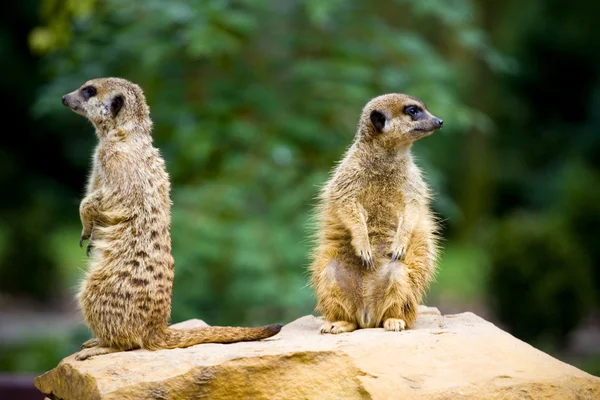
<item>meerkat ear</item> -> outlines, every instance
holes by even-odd
[[[112,98],[110,106],[110,110],[113,117],[114,118],[115,118],[123,106],[124,104],[124,96],[120,94],[118,94]]]
[[[378,133],[382,132],[384,127],[385,127],[386,118],[384,114],[376,110],[373,110],[370,115],[370,119],[375,129]]]

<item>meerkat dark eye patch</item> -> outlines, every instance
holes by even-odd
[[[410,105],[405,107],[403,111],[404,111],[405,114],[410,116],[413,120],[416,120],[420,119],[423,115],[423,110],[419,107],[414,105]]]
[[[92,97],[96,96],[97,92],[96,88],[92,86],[87,86],[83,88],[82,87],[81,92],[85,100],[87,100]]]
[[[114,96],[111,101],[110,108],[111,113],[113,118],[115,118],[123,106],[124,104],[124,96],[120,94],[115,96]]]
[[[375,129],[378,133],[382,132],[385,125],[386,119],[385,115],[377,110],[373,110],[370,115],[370,119]]]

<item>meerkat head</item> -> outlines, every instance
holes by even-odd
[[[149,121],[149,111],[143,91],[138,85],[121,78],[99,78],[90,80],[74,91],[62,97],[62,103],[75,112],[88,118],[101,133],[109,131],[118,127],[127,127],[128,123],[141,124]]]
[[[363,110],[359,124],[358,136],[369,141],[375,140],[381,142],[387,147],[393,147],[404,144],[410,144],[416,140],[429,135],[443,126],[443,121],[430,113],[425,105],[420,99],[403,94],[395,93],[382,95],[374,98],[366,104]]]

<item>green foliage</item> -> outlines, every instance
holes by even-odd
[[[37,373],[54,368],[59,361],[68,355],[78,351],[81,343],[89,338],[89,330],[83,327],[79,327],[68,333],[55,333],[37,337],[33,332],[28,332],[22,340],[16,343],[2,343],[0,346],[0,371],[12,371]]]
[[[45,338],[25,342],[9,347],[0,347],[0,371],[37,372],[54,368],[58,360],[63,359],[65,355],[70,354],[77,350],[75,343],[67,338]]]
[[[580,244],[574,240],[569,228],[560,219],[522,212],[514,214],[500,222],[491,244],[490,252],[493,263],[493,268],[489,277],[491,284],[491,294],[490,299],[501,321],[510,324],[515,335],[527,341],[535,341],[551,348],[560,348],[566,336],[577,324],[589,309],[594,300],[594,285],[590,279],[591,271],[591,263]]]
[[[483,248],[466,243],[450,242],[443,245],[443,255],[440,260],[434,284],[432,286],[430,295],[427,298],[427,303],[440,304],[440,295],[443,294],[452,298],[458,302],[467,304],[486,297],[486,288],[482,283],[486,281],[490,268],[490,262],[488,254]]]
[[[364,13],[377,5],[361,1],[339,2],[317,2],[213,1],[203,2],[187,1],[130,3],[108,1],[94,4],[93,12],[76,13],[66,31],[55,35],[70,37],[68,48],[57,47],[47,55],[50,81],[34,108],[39,115],[60,115],[64,118],[78,118],[61,109],[59,97],[92,77],[117,74],[139,83],[146,91],[155,125],[155,141],[165,154],[173,182],[173,245],[177,268],[173,309],[173,320],[199,316],[214,324],[237,323],[253,324],[291,320],[312,310],[314,303],[310,289],[306,287],[306,269],[310,247],[310,214],[318,188],[352,139],[360,110],[370,98],[382,93],[401,91],[422,97],[438,115],[456,115],[447,132],[469,129],[487,119],[481,111],[466,105],[457,93],[460,63],[439,44],[442,36],[421,23],[433,20],[443,32],[445,42],[476,58],[489,51],[480,46],[485,36],[468,16],[475,4],[468,0],[431,8],[403,2],[386,5],[386,13]],[[431,171],[435,168],[427,153],[428,141],[423,141],[417,150]],[[451,145],[446,132],[437,139]]]

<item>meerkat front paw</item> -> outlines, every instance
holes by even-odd
[[[368,250],[361,250],[359,251],[359,255],[364,266],[365,266],[370,269],[374,269],[374,261],[372,253],[370,249],[366,249]]]
[[[389,318],[384,322],[383,326],[385,331],[391,331],[398,332],[403,330],[406,328],[406,324],[404,320],[403,319]]]
[[[405,257],[406,251],[407,245],[408,245],[406,240],[402,240],[394,239],[393,244],[392,242],[391,250],[390,254],[392,261],[403,261],[404,255]]]
[[[327,322],[321,326],[320,331],[322,333],[328,333],[337,334],[347,332],[351,332],[357,329],[357,324],[351,322],[345,321],[337,321],[335,322]]]
[[[369,241],[367,240],[362,241],[362,243],[355,243],[354,246],[356,250],[356,254],[361,258],[363,265],[370,269],[374,269],[374,260],[373,255]]]
[[[86,240],[90,239],[91,235],[91,227],[87,228],[88,227],[84,227],[81,234],[80,238],[79,243],[80,248],[83,248],[83,242]]]

